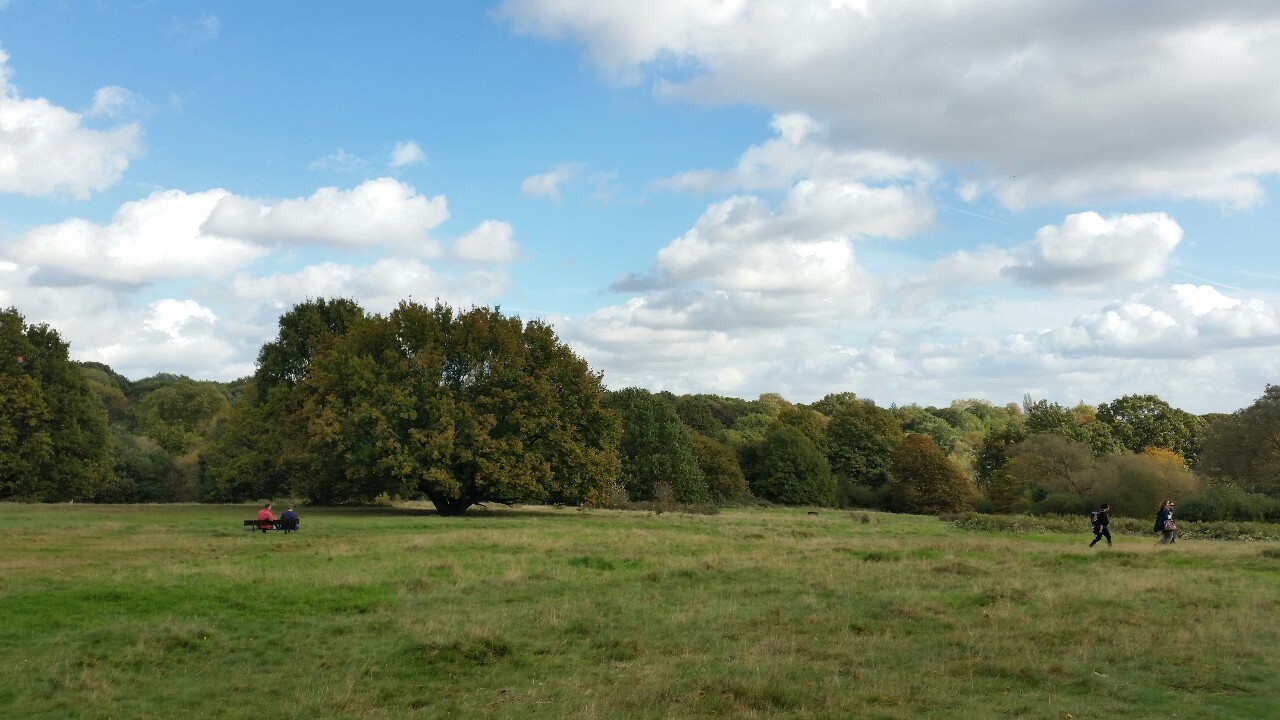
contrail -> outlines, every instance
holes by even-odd
[[[984,219],[1002,224],[1008,225],[1010,223],[996,218],[981,214],[961,209],[946,205],[941,206],[946,209]]]
[[[1195,280],[1239,292],[1246,293],[1251,292],[1249,290],[1210,279],[1181,270],[1175,269],[1171,269],[1172,272]]]

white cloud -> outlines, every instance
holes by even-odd
[[[86,199],[92,193],[117,184],[132,158],[140,154],[139,127],[133,123],[102,130],[84,127],[79,114],[57,106],[42,98],[24,99],[9,81],[8,55],[0,49],[0,192],[12,192],[28,195],[44,195],[68,193],[78,199]],[[110,95],[117,89],[99,90]]]
[[[1069,356],[1107,356],[1153,358],[1182,358],[1201,357],[1237,348],[1280,345],[1280,307],[1261,298],[1242,299],[1225,296],[1211,286],[1176,285],[1142,293],[1077,318],[1069,326],[1045,333],[1044,342],[1048,349]]]
[[[1131,287],[1163,277],[1175,249],[1184,236],[1180,225],[1165,213],[1116,214],[1104,217],[1092,211],[1068,215],[1060,226],[1042,226],[1031,242],[1011,248],[983,247],[951,253],[937,260],[922,274],[895,282],[895,297],[901,309],[911,309],[960,287],[990,284],[1009,279],[1024,285],[1074,293],[1097,292],[1120,287]]]
[[[1194,412],[1229,412],[1237,408],[1218,405],[1224,398],[1252,397],[1280,371],[1279,338],[1259,331],[1265,322],[1273,322],[1275,304],[1258,301],[1248,310],[1216,297],[1212,289],[1183,286],[1151,294],[1166,296],[1163,311],[1183,321],[1193,306],[1205,311],[1192,337],[1198,352],[1173,354],[1166,345],[1117,345],[1072,349],[1056,346],[1061,331],[1010,331],[1019,324],[1033,329],[1054,306],[1028,307],[1017,301],[983,311],[988,332],[969,336],[946,334],[953,317],[943,317],[940,324],[853,318],[836,326],[741,327],[726,331],[655,325],[642,317],[643,299],[604,309],[575,320],[556,319],[557,331],[599,370],[610,388],[638,386],[681,393],[705,392],[752,398],[763,392],[778,392],[796,402],[811,402],[830,392],[851,391],[883,403],[947,404],[958,398],[981,398],[1000,404],[1020,401],[1023,392],[1063,402],[1103,402],[1131,393],[1155,393],[1175,405]],[[1214,346],[1206,334],[1208,328],[1253,326],[1251,341]],[[1213,313],[1234,313],[1237,324]]]
[[[607,76],[621,82],[652,81],[661,92],[703,103],[754,103],[781,112],[800,110],[828,125],[833,146],[924,158],[960,170],[971,192],[990,192],[1011,208],[1041,202],[1079,202],[1148,197],[1193,198],[1243,206],[1258,201],[1263,193],[1258,179],[1280,171],[1280,95],[1273,91],[1280,82],[1280,6],[1244,0],[1168,5],[933,0],[905,3],[889,0],[841,3],[824,0],[659,0],[643,3],[600,3],[589,0],[506,0],[497,11],[515,32],[583,43],[585,56]]]
[[[722,191],[735,189],[758,190],[785,188],[800,178],[863,182],[875,181],[934,180],[938,172],[928,163],[919,159],[912,160],[877,151],[832,149],[825,128],[807,114],[789,113],[774,116],[771,125],[778,137],[744,151],[734,169],[724,172],[708,169],[690,170],[659,183],[673,190]]]
[[[308,166],[309,170],[317,172],[333,172],[356,173],[365,171],[370,167],[370,163],[359,156],[347,152],[340,147],[336,152],[313,161]]]
[[[527,177],[521,182],[521,192],[524,197],[548,197],[560,202],[561,198],[560,186],[572,180],[586,167],[580,163],[562,163],[554,167],[548,172]]]
[[[88,115],[92,117],[105,117],[114,118],[137,112],[145,106],[145,100],[139,95],[125,88],[117,86],[108,86],[96,90]]]
[[[1123,214],[1104,218],[1092,211],[1068,215],[1062,226],[1046,226],[1038,231],[1028,257],[1004,270],[1007,274],[1023,282],[1062,288],[1101,287],[1118,281],[1133,282],[1153,280],[1163,276],[1168,259],[1183,237],[1182,228],[1165,213]]]
[[[426,158],[425,153],[416,141],[401,141],[396,143],[391,153],[390,160],[390,166],[394,168],[398,168],[413,164],[425,162]]]
[[[455,256],[467,262],[482,263],[511,263],[519,257],[520,250],[518,244],[514,242],[514,230],[510,224],[502,221],[486,220],[476,228],[458,238],[455,243],[454,252]]]
[[[245,240],[207,234],[200,228],[216,205],[231,196],[223,189],[190,194],[175,190],[159,191],[144,199],[123,204],[107,225],[98,225],[78,218],[30,230],[2,250],[7,257],[35,268],[34,282],[51,285],[74,285],[97,281],[139,285],[170,278],[193,277],[209,278],[225,275],[265,254],[265,250]]]
[[[486,303],[505,289],[508,277],[501,271],[477,271],[455,276],[437,272],[419,261],[384,259],[367,266],[347,265],[329,262],[308,266],[296,272],[275,274],[263,277],[239,276],[232,282],[232,293],[237,300],[272,309],[276,314],[309,297],[350,297],[356,299],[368,311],[385,313],[394,308],[400,301],[412,299],[428,304],[438,298],[457,306]]]
[[[332,187],[321,188],[308,198],[284,200],[274,204],[266,204],[228,194],[215,206],[201,230],[212,235],[252,239],[256,241],[328,245],[342,247],[363,247],[375,245],[399,245],[425,255],[438,254],[438,246],[426,233],[449,218],[445,197],[441,196],[429,199],[417,193],[412,187],[392,178],[381,178],[365,182],[348,191]]]
[[[77,218],[35,228],[0,250],[0,256],[34,268],[31,282],[59,287],[97,281],[142,286],[162,279],[223,277],[270,253],[270,245],[317,245],[359,248],[378,246],[415,255],[438,255],[438,243],[426,233],[449,217],[444,196],[428,199],[402,183],[386,178],[366,182],[348,191],[324,187],[309,197],[264,204],[219,189],[195,193],[172,190],[156,192],[144,199],[125,203],[105,226]],[[468,251],[498,257],[504,250],[499,223],[468,242]]]

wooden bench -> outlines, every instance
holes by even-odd
[[[258,531],[267,532],[271,530],[279,530],[287,533],[299,530],[299,520],[296,519],[287,521],[279,519],[272,521],[253,519],[243,521],[244,531]]]

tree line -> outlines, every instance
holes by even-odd
[[[770,393],[751,400],[708,394],[677,395],[631,387],[614,391],[544,323],[505,316],[498,308],[403,303],[386,315],[368,313],[353,300],[320,298],[298,304],[279,318],[277,338],[261,347],[254,375],[225,384],[164,373],[133,382],[100,363],[74,362],[55,328],[29,324],[15,307],[0,313],[0,499],[35,502],[231,502],[290,497],[323,504],[366,503],[378,498],[429,499],[441,514],[457,514],[478,503],[542,502],[614,506],[657,500],[707,506],[744,503],[873,508],[904,512],[1079,513],[1107,501],[1116,515],[1146,516],[1163,497],[1177,496],[1182,519],[1280,521],[1280,386],[1269,385],[1254,403],[1231,414],[1193,415],[1151,395],[1127,395],[1104,404],[1067,406],[1031,397],[1004,405],[964,398],[944,407],[882,405],[847,391],[804,405]]]

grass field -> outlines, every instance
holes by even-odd
[[[829,511],[743,509],[712,516],[541,508],[474,510],[462,518],[442,518],[420,509],[304,509],[302,533],[243,533],[249,506],[0,506],[0,716],[7,718],[527,718],[1166,718],[1280,718],[1280,544],[1190,541],[1157,548],[1150,537],[1118,537],[1115,548],[1086,548],[1091,535],[981,535],[929,518]]]

